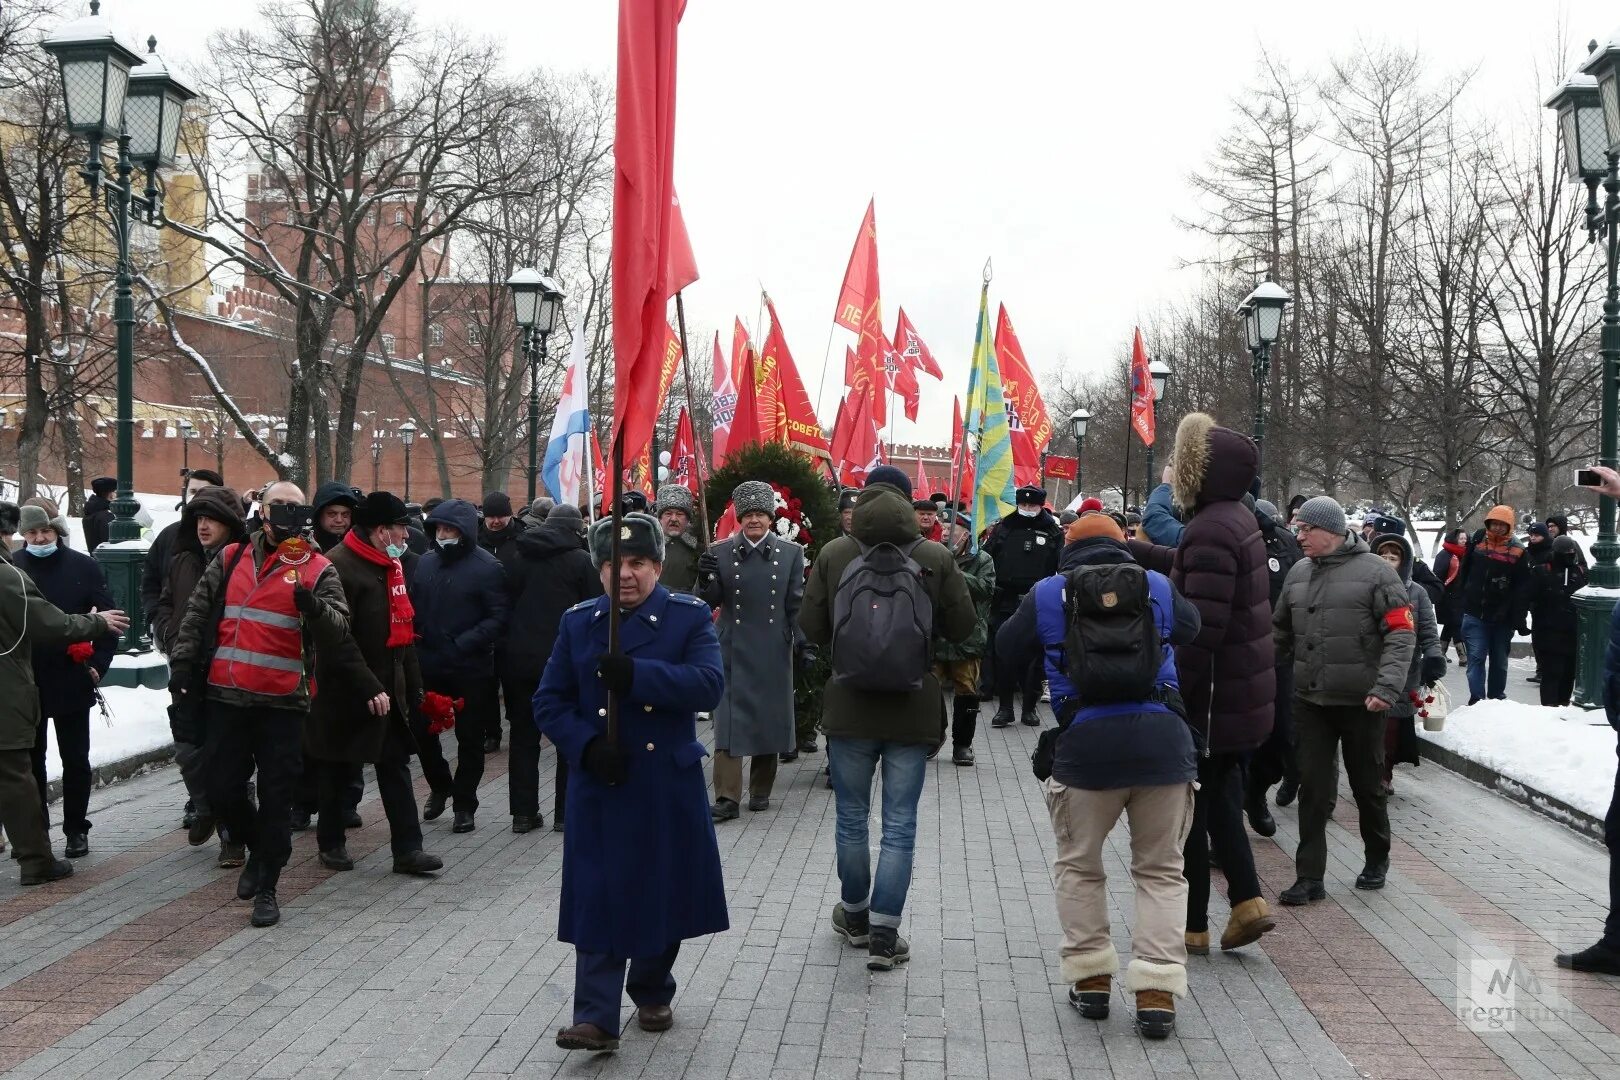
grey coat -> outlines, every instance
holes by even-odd
[[[1322,706],[1360,705],[1369,694],[1394,704],[1402,699],[1416,644],[1409,591],[1393,567],[1373,554],[1361,536],[1352,534],[1336,552],[1318,559],[1302,559],[1291,568],[1282,588],[1273,621],[1277,656],[1292,656],[1296,698]]]
[[[1421,679],[1422,661],[1427,657],[1445,655],[1440,646],[1435,609],[1426,589],[1412,580],[1415,556],[1407,537],[1387,534],[1374,537],[1373,546],[1378,547],[1391,540],[1398,541],[1404,549],[1403,560],[1399,573],[1408,591],[1416,626],[1416,646],[1401,697],[1389,712],[1390,717],[1403,718],[1416,716],[1416,708],[1409,694],[1418,689]]]
[[[713,547],[719,566],[718,576],[698,581],[697,595],[719,611],[718,629],[726,679],[725,693],[713,716],[716,748],[737,757],[783,753],[793,750],[796,742],[793,699],[795,646],[804,639],[797,626],[805,579],[804,548],[768,533],[755,550],[738,534]]]

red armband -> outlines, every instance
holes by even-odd
[[[1412,610],[1410,606],[1403,607],[1391,610],[1384,615],[1385,633],[1402,631],[1415,633],[1415,623]]]

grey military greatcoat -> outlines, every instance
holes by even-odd
[[[795,645],[802,640],[797,622],[805,581],[804,549],[769,532],[755,549],[740,533],[712,547],[718,562],[718,577],[699,583],[698,595],[717,610],[719,635],[726,676],[725,695],[713,715],[716,748],[737,757],[783,753],[793,750],[796,742],[793,703]]]

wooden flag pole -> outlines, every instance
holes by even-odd
[[[697,505],[700,545],[700,550],[707,550],[709,546],[710,530],[706,504],[706,485],[703,466],[705,453],[701,437],[693,423],[694,451],[694,467],[699,489]],[[690,356],[687,344],[687,330],[684,309],[683,293],[679,291],[675,295],[677,324],[682,352],[682,364],[688,399],[688,415],[692,415],[693,383],[690,371]]]
[[[621,622],[618,598],[618,577],[620,572],[621,536],[623,532],[623,512],[621,502],[623,470],[623,443],[622,430],[614,436],[611,454],[611,519],[610,562],[611,570],[609,592],[608,653],[615,656],[620,652]],[[619,705],[617,695],[611,688],[608,693],[604,734],[611,749],[618,749]]]

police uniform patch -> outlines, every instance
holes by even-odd
[[[1047,538],[1043,535],[1038,535],[1035,539],[1037,544],[1044,545],[1047,543]]]

